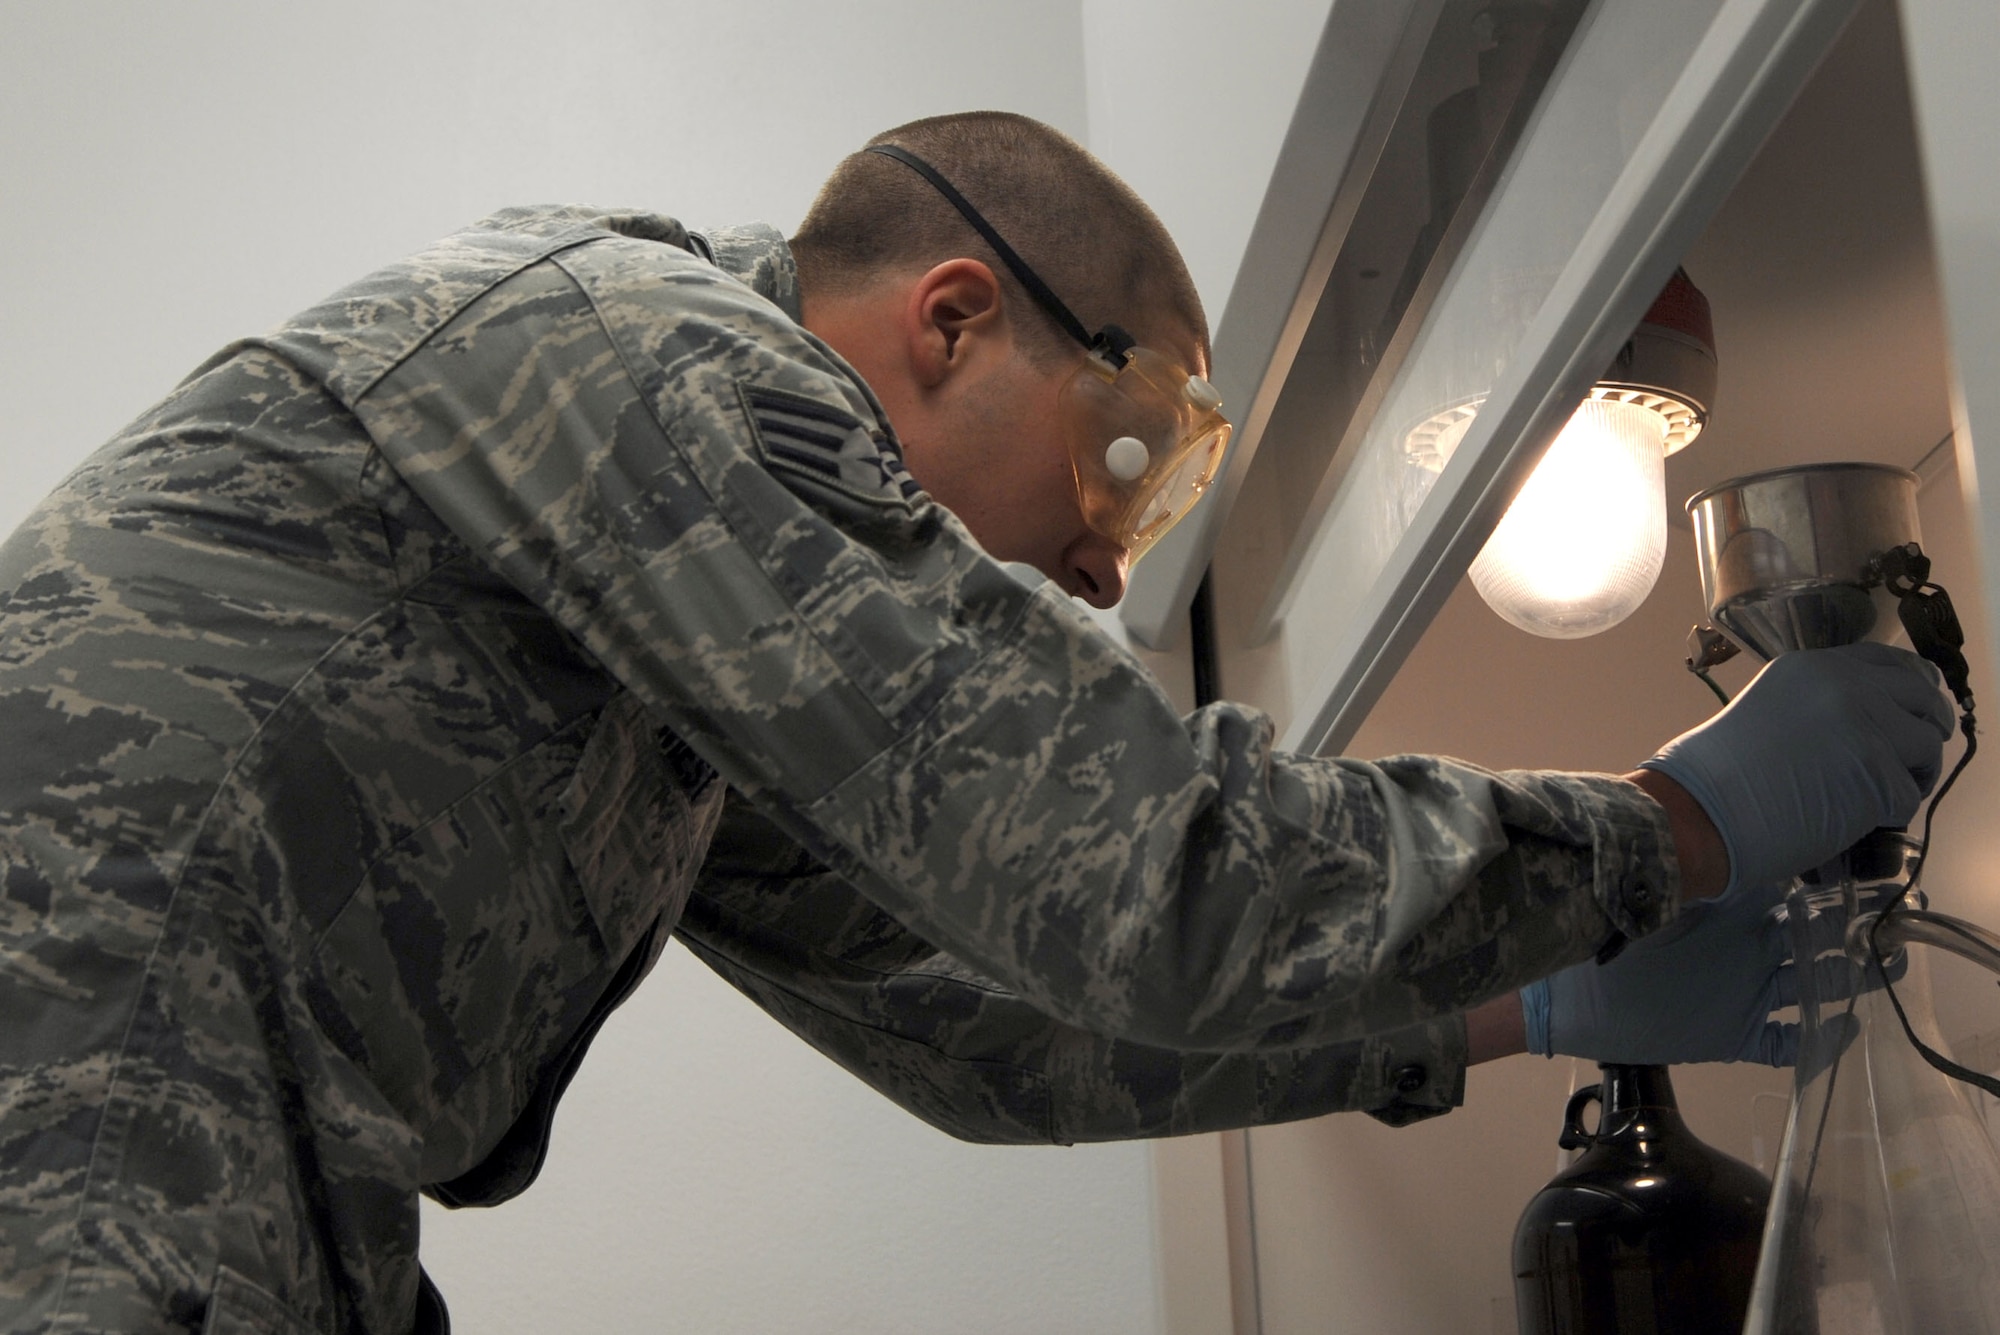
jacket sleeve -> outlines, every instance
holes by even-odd
[[[1395,1032],[1321,1046],[1226,1054],[1178,1052],[1104,1037],[1052,1019],[909,932],[769,825],[746,803],[732,796],[678,928],[679,938],[697,957],[800,1037],[905,1109],[959,1139],[991,1143],[1071,1143],[1175,1135],[1272,1123],[1359,1109],[1395,1126],[1443,1113],[1463,1102],[1464,1023],[1451,1015]]]
[[[1263,715],[1225,704],[1180,719],[1143,671],[1052,588],[1023,588],[907,478],[881,409],[855,373],[775,306],[698,259],[655,241],[611,236],[558,250],[494,283],[349,399],[388,460],[424,501],[791,837],[906,927],[1044,1013],[1093,1034],[1182,1051],[1318,1045],[1387,1032],[1460,1010],[1665,922],[1678,896],[1663,812],[1634,787],[1607,777],[1495,772],[1428,756],[1368,762],[1277,753]]]

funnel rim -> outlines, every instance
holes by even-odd
[[[1919,475],[1911,470],[1894,465],[1863,461],[1843,461],[1792,465],[1755,472],[1719,482],[1691,496],[1684,504],[1684,510],[1691,516],[1699,504],[1721,493],[1740,489],[1752,484],[1783,477],[1804,474],[1823,474],[1846,471],[1865,471],[1885,473],[1904,479],[1913,484],[1920,483]]]

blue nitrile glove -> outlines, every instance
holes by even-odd
[[[1771,1012],[1798,1004],[1796,967],[1789,959],[1788,933],[1771,905],[1780,892],[1741,894],[1693,904],[1657,935],[1634,941],[1604,965],[1586,961],[1526,987],[1521,994],[1529,1051],[1548,1056],[1559,1054],[1630,1064],[1673,1064],[1715,1061],[1756,1061],[1775,1066],[1792,1065],[1799,1049],[1798,1025],[1771,1020]],[[1853,971],[1839,955],[1827,955],[1814,963],[1822,1001],[1847,998]],[[1813,918],[1815,952],[1831,950],[1843,939],[1847,918],[1835,908]],[[1869,986],[1880,985],[1871,968]]]
[[[1737,699],[1706,723],[1671,742],[1642,767],[1660,772],[1684,787],[1713,821],[1730,857],[1731,887],[1777,885],[1843,851],[1874,827],[1906,825],[1941,773],[1942,745],[1953,732],[1953,717],[1934,668],[1906,650],[1873,642],[1782,654],[1766,666]]]

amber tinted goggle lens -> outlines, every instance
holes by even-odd
[[[1231,429],[1227,423],[1220,423],[1202,433],[1181,452],[1178,462],[1163,470],[1161,479],[1128,525],[1128,536],[1123,542],[1135,560],[1191,510],[1218,474]]]
[[[1188,512],[1218,474],[1231,429],[1219,412],[1220,400],[1211,386],[1164,356],[1141,346],[1129,349],[1124,367],[1115,369],[1098,357],[1088,357],[1066,385],[1060,399],[1082,511],[1090,528],[1126,548],[1134,561]]]

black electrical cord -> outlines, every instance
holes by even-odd
[[[1930,562],[1915,542],[1888,551],[1873,563],[1875,573],[1899,600],[1899,618],[1918,653],[1938,668],[1960,709],[1960,728],[1966,748],[1927,804],[1918,852],[1901,892],[1877,915],[1868,932],[1869,954],[1908,1040],[1929,1065],[1947,1076],[2000,1097],[2000,1080],[1973,1071],[1937,1052],[1918,1036],[1896,991],[1879,937],[1882,928],[1916,900],[1932,842],[1934,818],[1939,805],[1977,752],[1977,726],[1967,664],[1962,652],[1964,636],[1947,592],[1929,580]],[[1833,1059],[1801,1196],[1800,1209],[1809,1201],[1845,1047]],[[1843,1045],[1851,1041],[1850,1020],[1862,989],[1857,987],[1843,1014]],[[1795,967],[1810,967],[1810,962],[1794,961]]]
[[[1926,808],[1919,851],[1904,886],[1894,900],[1879,913],[1867,936],[1873,963],[1910,1042],[1933,1068],[2000,1097],[2000,1081],[1965,1068],[1929,1047],[1915,1033],[1894,986],[1878,934],[1884,923],[1908,906],[1912,897],[1919,893],[1921,877],[1930,848],[1935,811],[1977,751],[1977,725],[1970,709],[1961,714],[1960,726],[1966,741],[1965,749],[1945,779],[1934,792]],[[1857,986],[1842,1014],[1843,1049],[1834,1056],[1801,1192],[1800,1207],[1809,1201],[1847,1042],[1851,1041],[1849,1024],[1862,990]],[[1794,962],[1795,967],[1810,967],[1810,962]]]
[[[1923,838],[1903,895],[1883,910],[1869,930],[1870,951],[1878,970],[1885,960],[1879,939],[1882,928],[1904,911],[1917,891],[1930,847],[1932,822],[1937,808],[1977,751],[1977,729],[1967,663],[1962,652],[1964,635],[1947,591],[1929,580],[1930,562],[1916,543],[1910,543],[1884,553],[1876,562],[1887,588],[1899,598],[1899,618],[1918,652],[1939,669],[1961,711],[1960,729],[1966,740],[1965,751],[1933,796],[1926,811]],[[1885,971],[1885,989],[1909,1039],[1929,1065],[1947,1075],[2000,1097],[2000,1080],[1974,1072],[1937,1052],[1916,1035],[1903,1005]]]
[[[1701,668],[1690,665],[1689,669],[1716,697],[1722,705],[1726,706],[1731,703],[1731,697],[1713,678],[1705,668]]]
[[[1868,932],[1870,951],[1877,969],[1882,971],[1885,990],[1909,1040],[1929,1065],[1950,1077],[1972,1085],[1996,1097],[2000,1097],[2000,1079],[1973,1071],[1938,1052],[1916,1035],[1907,1013],[1886,970],[1884,953],[1878,938],[1882,928],[1909,907],[1910,897],[1916,893],[1930,846],[1931,824],[1938,805],[1977,750],[1976,724],[1970,711],[1961,717],[1961,728],[1966,738],[1966,748],[1950,774],[1934,795],[1926,812],[1923,841],[1903,894],[1879,914]]]
[[[1930,1066],[2000,1098],[2000,1081],[1962,1066],[1919,1037],[1910,1023],[1910,1014],[1902,1008],[1878,934],[1884,924],[1897,914],[1924,878],[1924,859],[1930,856],[1930,826],[1938,814],[1938,805],[1980,748],[1980,730],[1969,708],[1957,720],[1966,738],[1966,748],[1924,808],[1924,838],[1916,850],[1916,860],[1901,890],[1868,928],[1868,950],[1882,979],[1882,986],[1910,1042]],[[1806,1183],[1800,1189],[1800,1208],[1812,1198],[1812,1180],[1820,1168],[1820,1145],[1826,1141],[1826,1124],[1834,1112],[1834,1089],[1850,1037],[1842,1037],[1842,1045],[1826,1074],[1826,1101],[1820,1105],[1820,1124],[1812,1132],[1812,1153],[1806,1157]],[[1848,1025],[1861,992],[1857,986],[1840,1016],[1844,1036],[1853,1032]]]

